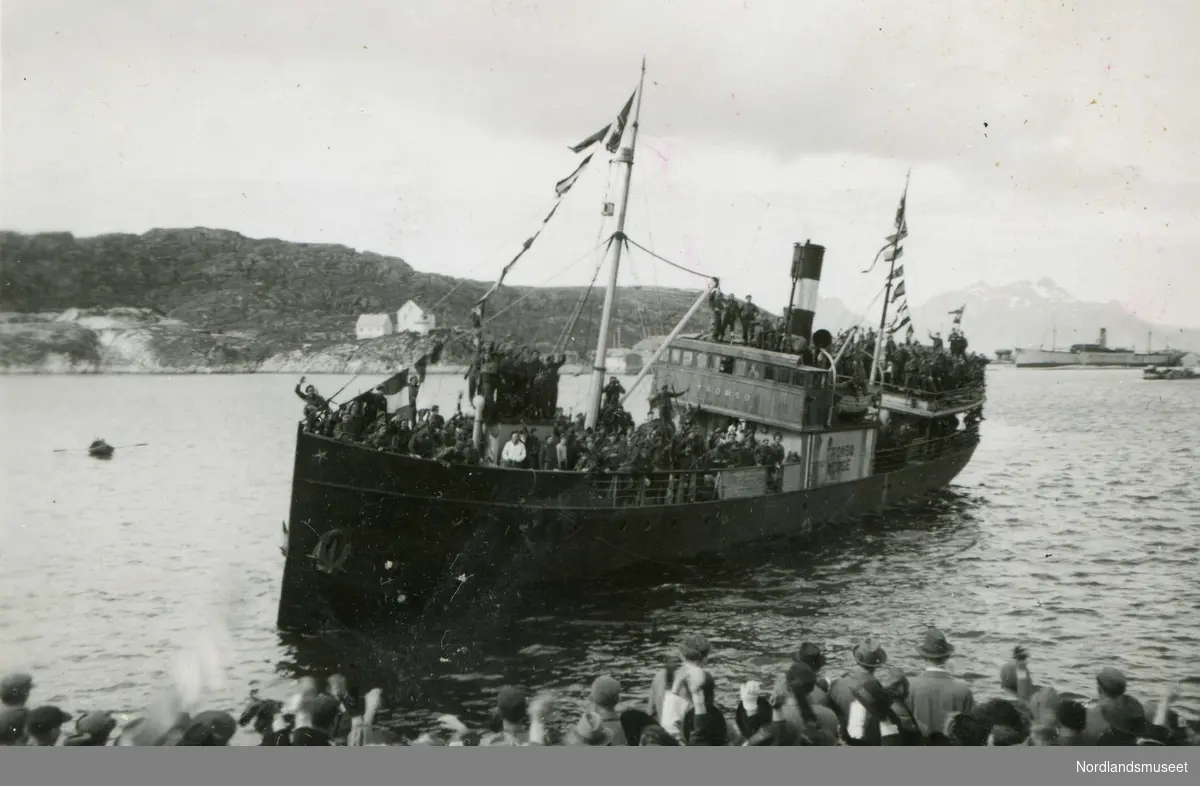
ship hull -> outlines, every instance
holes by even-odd
[[[1014,365],[1019,368],[1099,367],[1126,368],[1141,368],[1158,365],[1171,365],[1174,356],[1170,353],[1104,352],[1077,352],[1033,349],[1019,349],[1014,351]]]
[[[737,545],[779,539],[813,541],[854,517],[878,512],[948,485],[970,461],[979,440],[970,434],[934,458],[859,480],[795,492],[703,502],[595,507],[596,475],[446,465],[298,432],[289,527],[286,534],[285,565],[277,622],[281,630],[312,633],[332,623],[347,626],[392,621],[445,604],[461,590],[593,579],[637,566],[652,569],[710,554],[722,554]]]

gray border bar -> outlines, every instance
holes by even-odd
[[[663,786],[667,784],[830,783],[935,786],[1038,784],[1088,784],[1094,786],[1128,786],[1132,784],[1197,784],[1198,748],[1027,748],[1019,750],[940,748],[812,748],[803,752],[780,752],[770,748],[703,749],[672,753],[616,748],[373,748],[368,749],[242,748],[219,754],[203,748],[180,748],[169,751],[101,752],[87,748],[63,748],[52,752],[36,748],[6,749],[0,756],[0,781],[17,786],[112,782],[121,786],[243,783],[300,785],[365,784],[516,784],[523,786],[639,783]],[[1098,766],[1106,762],[1119,765],[1174,765],[1179,772],[1080,772],[1079,764]]]

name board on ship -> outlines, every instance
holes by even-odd
[[[859,479],[863,475],[868,447],[866,443],[866,430],[854,430],[813,437],[817,453],[814,469],[818,485],[825,485]]]

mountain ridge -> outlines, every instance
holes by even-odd
[[[217,369],[235,371],[306,369],[354,354],[354,324],[359,314],[393,311],[409,299],[434,312],[441,328],[468,324],[471,308],[492,282],[419,271],[403,259],[338,244],[304,243],[249,237],[227,229],[157,228],[141,234],[114,233],[81,238],[66,232],[27,234],[0,230],[0,311],[12,312],[0,320],[0,369],[64,371],[196,371]],[[998,285],[981,283],[934,296],[912,312],[921,339],[928,330],[949,330],[949,310],[967,305],[963,325],[974,350],[991,353],[997,349],[1046,344],[1056,329],[1059,346],[1092,341],[1102,326],[1108,328],[1110,344],[1143,347],[1148,330],[1182,348],[1200,348],[1200,330],[1155,326],[1129,313],[1121,304],[1081,302],[1049,278]],[[504,286],[489,301],[487,329],[493,336],[546,350],[557,343],[586,287]],[[699,295],[699,290],[623,286],[613,307],[613,338],[626,346],[669,332]],[[603,293],[592,289],[566,348],[577,354],[593,349]],[[834,296],[819,300],[816,324],[833,332],[870,322]],[[687,331],[704,331],[712,324],[706,305],[688,322]],[[447,354],[448,363],[465,362],[461,347]]]

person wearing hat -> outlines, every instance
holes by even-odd
[[[925,729],[944,730],[947,718],[956,713],[970,713],[975,705],[971,690],[965,682],[955,677],[945,668],[955,649],[941,629],[931,628],[926,631],[918,652],[926,664],[924,671],[909,679],[909,696],[906,704],[916,722]]]
[[[1108,730],[1108,724],[1104,716],[1104,709],[1115,700],[1125,695],[1126,687],[1126,678],[1123,672],[1114,667],[1103,667],[1096,677],[1097,691],[1097,696],[1087,703],[1087,721],[1085,735],[1090,744],[1094,744],[1096,740]]]
[[[854,647],[852,654],[856,667],[845,675],[834,680],[829,689],[827,700],[827,705],[836,712],[844,724],[849,719],[851,707],[855,702],[854,690],[873,678],[876,669],[887,663],[887,654],[883,647],[872,638],[867,638]]]
[[[106,746],[111,732],[116,728],[117,720],[108,712],[94,712],[85,714],[78,718],[75,725],[75,733],[67,737],[64,741],[64,746]]]
[[[625,746],[629,744],[616,708],[620,700],[620,693],[621,687],[618,681],[607,675],[597,677],[593,683],[590,694],[591,710],[601,721],[611,734],[610,741],[606,744],[614,746]]]
[[[29,738],[28,745],[34,746],[51,747],[57,745],[60,738],[62,725],[71,719],[71,716],[55,706],[41,706],[29,712],[26,728]]]
[[[179,742],[178,746],[196,746],[215,747],[228,746],[229,742],[236,733],[237,723],[231,715],[225,712],[215,711],[205,711],[194,716]]]

